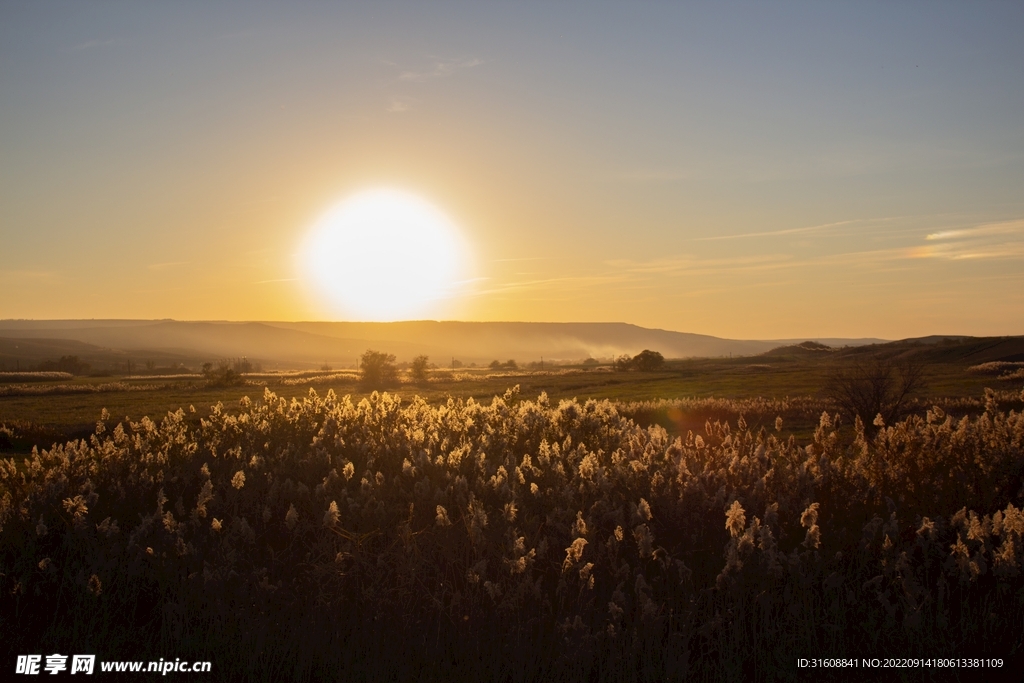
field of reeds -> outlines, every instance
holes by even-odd
[[[122,423],[103,415],[92,437],[0,462],[0,637],[7,662],[26,652],[91,652],[103,659],[183,658],[212,661],[216,680],[819,680],[833,673],[796,668],[797,658],[988,657],[1018,664],[1024,630],[1024,414],[1000,407],[1000,396],[990,392],[972,417],[937,406],[897,424],[837,428],[838,416],[822,413],[812,439],[797,441],[783,419],[765,418],[778,406],[764,400],[756,417],[728,413],[676,438],[659,425],[639,426],[629,413],[680,410],[687,406],[520,399],[515,388],[489,402],[455,399],[437,405],[375,393],[357,403],[330,393],[289,401],[269,391],[229,412],[219,405],[201,421],[180,410],[161,419]],[[910,680],[948,680],[964,673],[935,668],[898,671]]]
[[[486,368],[434,369],[420,382],[406,373],[399,373],[389,391],[419,395],[434,406],[452,397],[486,402],[512,385],[521,385],[523,396],[535,396],[544,391],[555,401],[577,397],[612,400],[645,427],[653,420],[675,436],[702,428],[707,417],[734,421],[742,413],[756,425],[781,415],[801,443],[812,435],[822,411],[835,409],[825,392],[835,371],[851,368],[862,360],[858,348],[809,356],[798,349],[788,354],[781,350],[751,358],[669,360],[661,370],[617,372],[607,365],[494,371]],[[332,389],[339,395],[351,395],[356,402],[369,395],[372,388],[361,381],[358,371],[321,369],[290,372],[250,372],[226,382],[200,375],[79,377],[31,382],[0,379],[0,421],[17,432],[8,445],[0,436],[0,457],[28,453],[33,445],[42,448],[89,436],[103,407],[125,423],[194,405],[197,412],[188,416],[194,422],[208,415],[211,406],[221,401],[228,412],[236,412],[242,396],[259,396],[266,387],[281,396],[302,398],[311,387],[321,395]],[[911,346],[909,351],[898,344],[895,352],[927,356],[927,390],[914,393],[915,411],[921,414],[935,403],[941,406],[959,403],[972,414],[980,413],[981,397],[987,386],[1019,395],[1020,383],[1004,376],[1017,370],[1003,361],[980,366],[975,361],[986,356],[975,352],[967,358],[944,358],[945,347]],[[769,408],[762,405],[766,401],[780,404]],[[894,352],[886,347],[874,355]]]

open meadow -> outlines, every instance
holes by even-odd
[[[983,366],[991,358],[1024,356],[1024,344],[1017,337],[927,343],[904,342],[828,351],[791,345],[757,356],[671,360],[654,372],[617,372],[612,365],[557,365],[545,370],[472,368],[434,368],[425,382],[417,382],[402,372],[385,389],[401,397],[418,396],[435,405],[451,397],[485,402],[518,384],[522,398],[534,398],[544,391],[550,399],[607,399],[633,407],[644,426],[655,420],[671,433],[701,427],[707,415],[674,411],[674,419],[668,417],[667,406],[645,413],[656,402],[697,399],[793,400],[789,423],[799,436],[809,437],[827,403],[830,376],[837,371],[871,362],[875,358],[913,358],[924,368],[923,384],[914,397],[926,409],[929,399],[954,402],[963,399],[977,411],[986,388],[1007,392],[1020,386],[1024,380],[1009,377],[1021,369],[1012,362]],[[90,436],[101,409],[135,422],[146,416],[153,419],[181,408],[194,407],[198,416],[205,416],[217,402],[228,412],[235,411],[241,398],[259,396],[265,387],[286,398],[304,398],[311,389],[323,395],[329,390],[358,402],[376,389],[359,382],[359,371],[350,369],[251,373],[228,382],[207,379],[199,374],[46,378],[45,373],[30,383],[15,373],[0,373],[0,421],[15,429],[16,437],[0,444],[0,452],[28,452],[32,446],[47,447],[55,443]]]
[[[101,659],[155,659],[171,649],[182,658],[214,662],[220,680],[683,680],[802,680],[796,658],[910,655],[932,661],[921,680],[956,680],[952,655],[1008,667],[1020,661],[1024,620],[1024,393],[1019,379],[1001,379],[1015,364],[967,364],[978,348],[904,345],[879,346],[844,359],[841,352],[795,347],[752,358],[673,361],[650,373],[579,366],[531,372],[435,371],[424,381],[373,391],[352,372],[246,376],[221,381],[192,377],[80,379],[0,386],[5,457],[0,472],[0,580],[5,648],[97,652]],[[885,358],[929,358],[924,382],[895,422],[845,415],[827,386],[846,370]],[[845,677],[850,671],[831,670],[816,678]]]

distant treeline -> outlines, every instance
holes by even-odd
[[[73,375],[79,375],[86,374],[91,368],[90,364],[82,360],[76,355],[66,355],[57,360],[45,360],[34,366],[16,361],[15,367],[7,369],[6,364],[0,364],[0,370],[51,372],[67,373]]]
[[[139,361],[128,359],[122,361],[91,363],[76,355],[64,355],[57,359],[48,359],[37,363],[25,362],[17,359],[12,363],[8,361],[0,361],[0,372],[56,372],[76,376],[98,376],[123,375],[132,376],[188,374],[200,373],[212,381],[232,383],[243,375],[264,371],[262,364],[242,357],[203,362],[194,367],[190,367],[181,362],[162,365],[152,360]],[[603,364],[599,360],[589,357],[580,361],[550,360],[541,359],[523,363],[511,358],[505,361],[494,360],[486,367],[493,371],[542,370],[557,367],[581,365],[589,367]],[[645,349],[635,356],[622,355],[610,362],[616,369],[649,371],[660,369],[664,364],[664,358],[660,352]],[[440,365],[432,363],[417,369],[417,364],[423,364],[425,356],[418,357],[410,362],[397,363],[393,354],[387,354],[389,359],[387,364],[396,370],[406,370],[418,376],[430,369],[438,369],[442,366],[448,366],[452,369],[484,367],[473,363],[466,364],[455,358]],[[323,371],[330,371],[332,366],[326,362],[319,368]],[[357,367],[361,369],[366,360],[361,358]]]

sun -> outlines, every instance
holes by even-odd
[[[462,234],[452,221],[435,207],[413,194],[391,189],[375,189],[361,192],[337,204],[320,217],[311,228],[300,251],[299,265],[300,277],[334,312],[357,320],[390,321],[422,317],[444,312],[462,295],[469,265],[469,252]]]

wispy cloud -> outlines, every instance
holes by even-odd
[[[772,269],[789,266],[792,262],[791,256],[783,254],[757,254],[755,255],[704,259],[694,255],[683,255],[646,261],[620,260],[607,261],[606,264],[620,272],[636,275],[651,275],[660,274],[669,275],[685,273],[704,273],[713,271],[736,270],[757,270]]]
[[[979,238],[997,235],[1017,235],[1024,236],[1024,219],[986,224],[974,227],[941,231],[926,235],[926,240],[949,240]]]
[[[422,82],[448,77],[459,71],[475,67],[484,63],[481,59],[468,57],[454,59],[435,58],[433,62],[424,69],[414,70],[407,70],[400,73],[399,79],[403,81]]]
[[[782,237],[804,234],[825,233],[834,236],[845,234],[861,237],[882,232],[882,236],[902,242],[902,246],[888,249],[824,253],[815,258],[815,262],[848,263],[865,263],[872,259],[882,262],[908,259],[937,258],[951,260],[974,259],[1019,259],[1024,251],[1024,218],[962,227],[952,227],[934,231],[923,236],[923,242],[913,243],[922,239],[920,227],[914,228],[907,224],[941,217],[905,216],[894,216],[866,219],[854,219],[802,227],[693,238],[692,242],[705,242],[744,239]],[[801,261],[793,260],[795,266]]]
[[[791,267],[792,261],[787,255],[760,255],[712,259],[704,259],[691,255],[683,255],[675,257],[655,259],[650,261],[618,260],[606,261],[602,272],[514,280],[496,283],[490,287],[478,290],[475,295],[495,295],[536,291],[549,295],[573,293],[591,295],[595,287],[610,286],[617,292],[656,289],[664,285],[657,280],[664,277],[697,276],[728,272],[733,276],[745,271],[778,270]]]
[[[415,101],[413,98],[396,96],[392,97],[386,109],[386,112],[398,114],[411,110]]]
[[[779,236],[795,234],[810,233],[862,222],[858,220],[847,220],[811,226],[768,231],[764,231],[725,235],[694,238],[695,241],[716,241],[749,238]]]
[[[1019,259],[1024,258],[1024,242],[993,245],[953,244],[929,245],[913,248],[908,253],[911,258],[935,258],[951,260],[1000,259]]]
[[[664,288],[673,280],[676,295],[687,298],[732,292],[750,291],[751,287],[795,287],[813,277],[829,282],[842,281],[846,287],[872,288],[905,286],[907,273],[920,272],[922,268],[945,268],[940,261],[964,261],[990,259],[1024,259],[1024,219],[926,233],[919,225],[915,229],[898,223],[909,216],[865,220],[850,220],[797,228],[727,236],[723,239],[762,236],[778,236],[834,230],[861,235],[870,225],[885,226],[886,232],[896,229],[895,243],[879,248],[864,249],[866,241],[828,240],[825,249],[812,253],[788,253],[779,251],[706,257],[697,251],[648,259],[613,259],[577,272],[546,277],[542,266],[537,267],[538,274],[515,273],[475,290],[473,296],[545,301],[570,301],[591,298],[599,291],[602,297],[628,296],[633,303],[664,297]],[[972,282],[983,274],[946,268],[932,274],[951,282],[960,277]],[[500,261],[543,260],[537,259],[504,259]],[[933,267],[921,259],[933,259]]]
[[[925,239],[929,243],[913,248],[910,253],[913,258],[935,258],[951,260],[980,259],[1017,259],[1024,258],[1024,219],[1018,219],[962,228],[944,230],[928,234]]]
[[[807,226],[764,231],[754,231],[743,233],[692,238],[696,241],[714,241],[783,236],[808,233],[825,232],[841,229],[850,230],[855,229],[860,233],[868,226],[877,226],[891,224],[918,217],[912,216],[886,216],[888,217],[864,218],[858,218]]]

